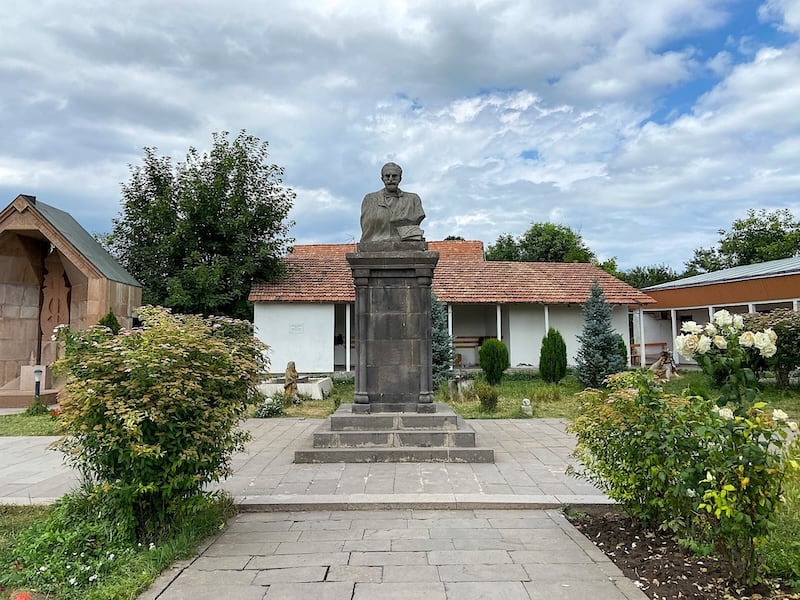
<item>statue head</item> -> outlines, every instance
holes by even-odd
[[[388,162],[381,168],[381,178],[387,191],[394,194],[398,193],[399,188],[399,184],[402,179],[402,168],[394,162]]]

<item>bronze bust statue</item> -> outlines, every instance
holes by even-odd
[[[420,198],[417,194],[403,191],[398,188],[402,177],[402,168],[398,165],[390,161],[381,168],[381,178],[384,183],[384,189],[366,195],[362,201],[361,216],[362,242],[403,241],[424,241],[423,232],[419,225],[425,217]]]

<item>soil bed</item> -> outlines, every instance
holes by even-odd
[[[582,508],[567,513],[567,517],[578,530],[600,548],[628,578],[632,580],[652,600],[755,600],[762,599],[781,600],[800,600],[800,593],[791,593],[770,582],[750,587],[742,587],[730,582],[724,569],[713,557],[697,557],[681,547],[668,535],[662,532],[642,530],[636,521],[619,510],[603,508]]]

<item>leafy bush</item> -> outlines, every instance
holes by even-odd
[[[618,341],[611,325],[612,311],[597,281],[594,281],[588,298],[583,308],[584,325],[582,333],[577,337],[581,344],[576,359],[577,375],[582,384],[593,387],[599,387],[608,376],[626,369],[627,357],[623,361],[618,350]]]
[[[493,412],[496,410],[498,403],[498,393],[495,388],[488,384],[477,380],[473,385],[472,392],[479,400],[482,412]]]
[[[584,410],[571,426],[578,439],[576,454],[589,471],[582,472],[633,515],[650,524],[672,529],[690,548],[714,550],[727,561],[732,577],[753,583],[759,568],[756,548],[773,526],[773,514],[779,502],[787,469],[800,467],[797,461],[785,456],[787,429],[797,430],[797,424],[786,422],[787,415],[782,410],[767,411],[765,403],[756,401],[752,372],[745,374],[748,354],[768,355],[772,352],[773,338],[767,333],[741,332],[741,322],[725,311],[718,312],[713,323],[704,327],[688,322],[674,345],[682,355],[694,357],[708,374],[716,374],[724,379],[719,398],[665,396],[648,371],[625,372],[608,378],[609,391],[589,390],[583,392]]]
[[[495,338],[491,338],[484,341],[479,350],[479,365],[489,385],[495,385],[500,382],[503,373],[510,365],[508,349],[503,342]]]
[[[786,309],[780,309],[764,314],[751,314],[744,317],[744,325],[752,330],[765,330],[769,329],[775,332],[777,338],[776,353],[771,357],[765,360],[767,366],[774,371],[777,385],[784,388],[788,386],[791,373],[800,366],[800,311],[794,311]]]
[[[266,418],[279,417],[284,415],[284,404],[286,396],[279,392],[279,393],[272,397],[265,399],[261,405],[257,409],[254,414],[254,418]],[[280,398],[276,398],[276,396],[280,396]]]
[[[541,347],[539,363],[539,373],[543,380],[552,383],[558,383],[566,375],[567,365],[566,345],[560,333],[555,329],[551,327],[543,338]]]
[[[70,376],[59,397],[62,412],[61,421],[66,436],[60,446],[87,482],[99,483],[118,502],[121,513],[132,512],[138,540],[155,537],[182,503],[201,494],[205,485],[229,475],[231,455],[243,448],[249,434],[235,427],[250,405],[261,398],[255,387],[266,371],[265,347],[252,336],[252,324],[227,318],[174,315],[162,308],[144,306],[139,313],[143,326],[114,335],[104,326],[77,333],[61,327],[56,335],[65,342],[66,354],[56,367]]]

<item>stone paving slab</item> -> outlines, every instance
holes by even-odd
[[[549,599],[644,600],[646,596],[556,510],[485,510],[431,511],[414,509],[393,511],[317,511],[270,513],[242,513],[233,518],[228,528],[202,549],[197,557],[164,574],[139,600],[211,599],[223,597],[306,600],[310,598],[452,599],[489,598]],[[222,558],[216,548],[235,546],[245,529],[255,528],[267,537],[271,529],[256,527],[260,524],[280,524],[280,530],[311,532],[286,547],[295,553],[283,554],[264,538],[261,549],[234,561]],[[517,540],[508,548],[455,550],[458,540],[487,538],[498,540]],[[374,550],[342,550],[345,544],[381,531],[391,544]],[[394,544],[426,542],[415,548],[395,549]],[[314,538],[314,532],[327,532],[325,543]],[[458,532],[451,537],[442,537],[446,531]],[[413,532],[414,538],[406,538],[402,532]]]
[[[555,508],[568,504],[604,504],[610,501],[594,486],[565,474],[575,442],[560,419],[472,420],[479,445],[495,448],[495,464],[421,463],[360,464],[293,464],[294,450],[307,444],[321,420],[305,419],[248,420],[244,425],[254,436],[246,451],[233,457],[234,475],[219,485],[233,495],[241,511],[221,534],[203,545],[194,559],[180,562],[165,572],[139,600],[161,600],[237,598],[259,600],[325,598],[349,600],[356,598],[450,599],[491,598],[592,598],[596,600],[642,600],[646,597],[596,547],[573,528]],[[0,437],[0,503],[39,503],[52,501],[78,485],[78,476],[63,464],[63,457],[47,447],[59,438]]]
[[[565,505],[608,503],[607,498],[591,484],[566,474],[567,465],[575,465],[571,455],[575,442],[574,437],[565,432],[565,421],[558,419],[525,419],[471,420],[479,446],[495,448],[495,464],[433,463],[293,464],[295,450],[309,445],[313,432],[323,420],[317,419],[250,419],[243,426],[254,435],[245,452],[235,455],[232,462],[233,475],[219,485],[230,493],[243,510],[263,511],[287,509],[320,510],[345,505],[352,509],[397,508],[549,508]],[[57,437],[2,437],[0,443],[0,503],[17,504],[51,502],[77,485],[79,479],[64,463],[61,453],[46,449]]]

